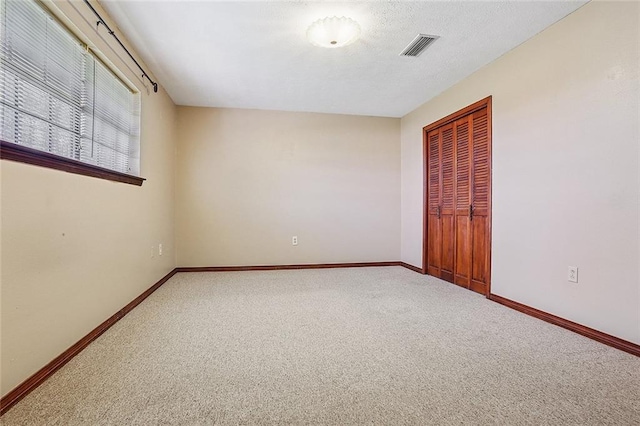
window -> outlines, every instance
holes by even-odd
[[[88,169],[103,175],[109,173],[139,176],[139,144],[140,94],[134,93],[80,42],[36,1],[5,0],[0,3],[0,60],[0,138],[3,152],[20,148],[22,153],[36,151],[50,163],[60,162],[81,170],[85,164]]]

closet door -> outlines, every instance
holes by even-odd
[[[426,169],[425,170],[426,210],[424,268],[427,273],[486,295],[490,288],[491,204],[491,98],[488,97],[424,128]]]
[[[472,259],[470,288],[476,292],[485,293],[488,285],[490,265],[490,218],[491,152],[489,128],[487,110],[486,108],[472,114],[472,174],[471,178],[472,186],[471,234],[472,240]]]
[[[427,188],[427,240],[426,249],[427,253],[426,262],[426,269],[428,274],[438,277],[440,276],[441,262],[441,248],[442,244],[441,229],[441,210],[440,205],[441,183],[441,170],[440,165],[441,147],[440,128],[427,133],[427,180],[426,184]]]
[[[428,134],[428,213],[427,224],[428,228],[427,259],[427,273],[454,283],[455,229],[454,215],[455,211],[455,159],[454,128],[453,123],[444,126]]]
[[[441,173],[442,178],[441,195],[441,216],[440,220],[441,234],[441,265],[440,278],[454,283],[454,275],[455,225],[454,221],[455,209],[455,162],[454,123],[441,127]]]
[[[455,215],[455,243],[456,251],[455,274],[454,283],[469,288],[470,284],[472,264],[472,245],[470,217],[471,205],[471,165],[472,161],[471,138],[471,117],[467,116],[455,122],[456,146],[456,192]]]

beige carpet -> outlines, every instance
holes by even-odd
[[[352,424],[417,424],[428,425],[471,424],[640,425],[640,359],[509,309],[452,285],[399,267],[354,269],[178,274],[1,419],[5,425],[67,425]]]

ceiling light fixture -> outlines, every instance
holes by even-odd
[[[341,17],[333,16],[318,20],[312,23],[307,32],[307,38],[313,45],[328,48],[336,48],[345,46],[356,41],[360,35],[360,27],[357,22],[347,17]]]

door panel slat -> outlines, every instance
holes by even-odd
[[[470,202],[470,161],[469,138],[469,127],[468,120],[465,120],[456,127],[456,200],[456,207],[459,209],[468,209]]]
[[[429,190],[429,210],[435,209],[438,207],[440,199],[440,168],[439,164],[440,158],[440,132],[435,132],[429,134]]]
[[[442,161],[441,165],[442,173],[442,185],[443,189],[442,194],[442,210],[451,210],[454,206],[454,184],[455,180],[454,171],[454,153],[453,126],[449,125],[442,129]]]
[[[488,209],[489,195],[490,166],[489,159],[489,148],[487,118],[486,110],[484,110],[484,114],[480,115],[474,114],[473,121],[473,205],[478,211]]]

